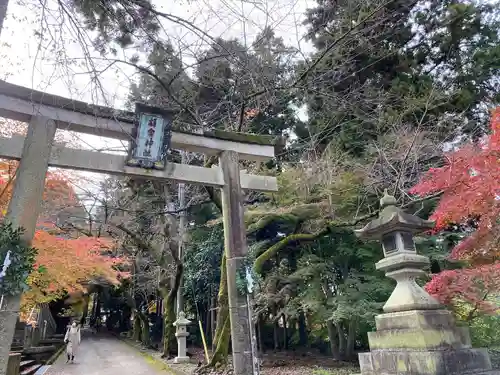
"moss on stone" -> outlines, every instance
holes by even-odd
[[[398,372],[406,372],[408,369],[405,361],[399,358],[397,364]]]
[[[370,347],[372,350],[377,349],[427,349],[431,350],[441,347],[453,347],[461,344],[460,334],[450,329],[419,329],[415,330],[389,330],[369,333],[369,337]]]

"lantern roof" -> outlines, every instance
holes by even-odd
[[[186,326],[190,324],[191,322],[190,320],[186,319],[185,314],[182,310],[178,313],[178,317],[177,320],[172,324],[175,326]]]
[[[383,196],[380,201],[380,211],[378,217],[367,224],[361,229],[355,231],[355,233],[359,238],[367,240],[375,239],[379,239],[389,232],[400,231],[410,232],[413,234],[419,233],[433,228],[436,222],[422,219],[417,216],[407,213],[397,206],[397,202],[394,196],[388,194],[387,189],[386,189]]]

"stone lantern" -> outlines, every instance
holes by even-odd
[[[383,308],[384,312],[395,312],[426,309],[437,309],[441,308],[440,304],[416,283],[416,278],[427,275],[423,269],[430,264],[428,257],[416,254],[413,235],[434,228],[434,222],[422,219],[416,216],[407,213],[397,207],[395,197],[388,195],[386,190],[384,197],[380,201],[381,211],[378,218],[367,224],[364,228],[354,231],[359,238],[367,240],[380,240],[383,248],[384,258],[375,265],[377,269],[386,272],[386,276],[396,280],[397,284],[392,294]]]
[[[468,327],[457,327],[452,313],[444,308],[422,288],[415,282],[416,278],[426,275],[425,269],[429,264],[429,258],[416,254],[413,235],[433,228],[434,223],[407,213],[398,207],[395,198],[386,193],[380,202],[381,210],[378,218],[369,223],[363,228],[354,232],[362,239],[379,240],[382,244],[385,257],[376,264],[376,268],[385,272],[387,276],[395,280],[397,285],[383,308],[384,313],[375,317],[377,331],[368,333],[370,352],[359,354],[361,375],[456,375],[463,374],[500,375],[500,371],[493,371],[487,349],[472,349]]]
[[[178,349],[177,357],[174,359],[174,363],[182,363],[189,362],[189,358],[187,355],[186,342],[190,332],[187,332],[187,326],[192,322],[185,318],[185,314],[182,310],[178,315],[178,319],[172,324],[176,327],[176,331],[175,335],[177,339]]]

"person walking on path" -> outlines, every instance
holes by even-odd
[[[74,321],[71,326],[67,329],[64,341],[67,345],[66,349],[67,359],[67,364],[71,360],[73,363],[76,352],[77,353],[81,340],[80,327],[78,326],[76,321]]]

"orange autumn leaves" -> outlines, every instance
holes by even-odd
[[[107,249],[111,250],[114,246],[114,242],[105,239],[86,237],[81,237],[74,239],[60,238],[56,234],[38,230],[34,236],[33,245],[38,251],[34,272],[28,277],[28,284],[31,288],[23,296],[23,305],[31,306],[38,302],[47,302],[62,297],[67,292],[83,291],[85,282],[95,277],[103,278],[112,283],[117,284],[122,275],[115,267],[124,260],[101,254]]]
[[[118,283],[123,274],[118,271],[116,265],[124,259],[110,257],[103,252],[111,252],[115,245],[113,241],[108,239],[74,235],[76,233],[65,233],[50,223],[60,210],[78,205],[78,199],[66,174],[59,172],[48,172],[46,179],[42,211],[39,220],[39,226],[44,230],[37,230],[32,244],[38,251],[35,267],[27,282],[30,288],[23,296],[23,311],[41,302],[48,302],[61,297],[67,292],[83,290],[83,283],[96,277],[103,278],[112,283]],[[5,215],[15,180],[16,162],[0,160],[0,221]]]
[[[69,205],[74,205],[78,203],[75,193],[66,175],[60,172],[49,172],[47,174],[43,199],[44,203],[42,207],[42,215],[49,213],[50,211],[55,212],[62,207],[66,207]],[[5,215],[11,196],[13,189],[18,162],[16,161],[0,160],[0,212]]]

